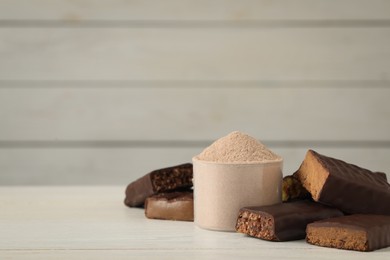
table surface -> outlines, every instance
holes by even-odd
[[[155,220],[145,218],[143,209],[125,207],[123,203],[125,187],[114,186],[92,187],[67,187],[59,186],[37,187],[21,187],[0,187],[0,259],[109,259],[200,259],[238,259],[242,257],[247,259],[313,259],[373,259],[390,259],[390,248],[383,249],[368,253],[324,248],[307,244],[304,240],[288,242],[269,242],[232,232],[219,232],[200,229],[190,222]]]

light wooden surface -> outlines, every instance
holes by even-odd
[[[0,0],[0,185],[31,185],[124,184],[154,169],[186,162],[216,139],[235,130],[243,131],[259,139],[285,158],[285,175],[290,174],[299,166],[308,148],[370,169],[390,173],[390,84],[390,1],[382,0],[180,0],[157,1],[153,0]]]
[[[7,259],[159,259],[237,259],[241,258],[250,259],[368,259],[388,259],[390,252],[390,248],[366,253],[323,248],[307,244],[304,240],[280,243],[264,241],[236,233],[208,231],[196,227],[192,222],[188,222],[152,220],[145,218],[143,210],[125,207],[123,203],[125,186],[113,186],[84,187],[80,186],[64,187],[57,186],[45,187],[14,186],[16,187],[0,187],[0,259]]]
[[[22,148],[0,149],[0,164],[4,170],[1,173],[2,184],[15,185],[19,183],[28,183],[32,185],[38,185],[42,183],[47,183],[55,185],[119,185],[125,185],[153,170],[186,162],[190,162],[192,157],[202,151],[202,147],[176,147],[144,148],[140,147],[120,148],[97,148],[92,147],[88,148]],[[314,146],[315,150],[324,154],[332,156],[374,171],[383,171],[387,173],[387,177],[390,181],[389,161],[390,155],[389,149],[379,147],[374,149],[368,148],[363,149],[358,147],[342,148],[328,148]],[[284,175],[289,175],[298,169],[308,149],[299,147],[289,149],[277,147],[272,149],[284,158]],[[387,164],[389,168],[382,168]]]
[[[0,10],[0,20],[11,21],[36,20],[40,21],[51,20],[61,21],[66,20],[83,21],[94,20],[113,21],[117,20],[126,21],[142,21],[155,20],[182,21],[190,20],[223,21],[236,20],[240,21],[263,20],[336,20],[365,21],[387,19],[389,18],[390,3],[386,0],[293,0],[289,1],[279,0],[243,0],[239,1],[231,0],[166,0],[162,1],[154,0],[81,0],[74,1],[54,0],[1,0],[2,6]]]
[[[0,28],[0,37],[2,41],[2,61],[0,65],[0,80],[100,80],[137,80],[145,81],[183,80],[238,80],[242,81],[261,80],[388,80],[390,62],[388,58],[390,51],[390,27],[359,28],[282,28],[257,27],[231,28],[211,28],[206,29],[202,27],[188,28],[63,28]]]

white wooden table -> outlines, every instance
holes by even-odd
[[[286,242],[282,243],[264,241],[246,236],[238,233],[209,231],[198,228],[191,222],[181,222],[145,219],[143,210],[125,207],[123,203],[125,187],[115,186],[91,187],[64,187],[60,186],[42,187],[21,187],[0,187],[0,259],[137,259],[255,259],[390,259],[390,248],[368,253],[357,252],[323,248],[310,245],[303,241]]]

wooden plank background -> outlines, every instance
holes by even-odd
[[[47,184],[126,184],[151,170],[188,161],[214,140],[234,130],[240,130],[255,136],[284,158],[284,174],[290,174],[299,166],[307,149],[313,148],[320,152],[374,170],[390,173],[390,49],[390,1],[348,0],[332,1],[320,0],[202,1],[188,0],[152,1],[90,0],[68,1],[52,0],[0,0],[0,185]]]

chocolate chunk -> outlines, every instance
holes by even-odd
[[[307,235],[306,239],[308,243],[321,246],[352,250],[361,251],[371,251],[390,246],[390,216],[380,215],[371,215],[355,214],[357,215],[352,215],[328,219],[312,223],[307,226]]]
[[[356,213],[377,214],[390,215],[390,185],[387,181],[385,174],[380,172],[374,172],[340,160],[321,155],[312,150],[309,150],[298,171],[294,174],[311,194],[314,200],[339,209],[346,213],[352,214]]]
[[[311,195],[303,186],[298,179],[293,176],[294,175],[288,175],[290,176],[286,176],[283,178],[282,187],[282,200],[283,202],[287,202],[296,200],[311,199]]]
[[[149,196],[159,193],[168,191],[172,191],[180,189],[192,188],[193,168],[191,163],[184,164],[156,170],[151,172],[147,174],[135,181],[129,184],[126,189],[126,197],[124,202],[127,206],[132,207],[141,207]]]
[[[194,221],[194,215],[193,192],[172,192],[170,193],[161,193],[150,197],[146,199],[145,204],[145,216],[149,218],[156,219],[173,220],[190,221]]]
[[[341,211],[307,200],[293,202],[283,203],[269,206],[251,207],[242,208],[239,213],[236,226],[236,231],[247,234],[247,235],[271,241],[282,241],[297,240],[305,238],[305,232],[307,224],[315,221],[333,217],[342,216],[343,214]]]

